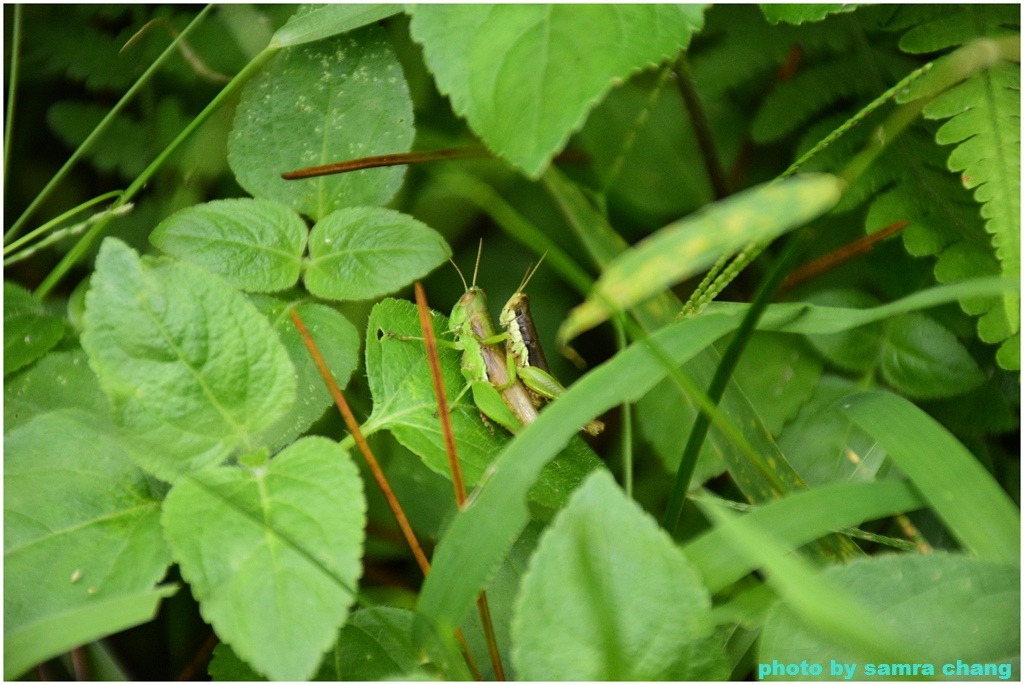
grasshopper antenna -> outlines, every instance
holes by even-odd
[[[482,237],[479,242],[478,248],[478,252],[474,268],[472,285],[475,287],[479,265],[482,253]]]
[[[528,283],[536,272],[546,256],[548,252],[545,252],[536,264],[528,267],[523,279],[516,292],[522,292]]]
[[[467,285],[464,276],[461,271],[457,265],[450,256],[448,260],[456,270],[464,286],[464,290],[469,290]]]

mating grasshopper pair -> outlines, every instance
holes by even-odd
[[[519,287],[501,310],[499,321],[505,332],[497,332],[490,315],[486,294],[475,284],[480,255],[479,251],[472,284],[467,286],[460,272],[465,291],[452,310],[449,329],[455,338],[454,347],[462,351],[462,372],[469,384],[474,401],[481,412],[515,434],[535,419],[544,404],[561,396],[566,390],[550,373],[529,310],[529,298],[523,291],[539,264],[527,273]],[[602,422],[593,420],[582,429],[591,435],[597,435],[605,428]]]

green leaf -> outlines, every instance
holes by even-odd
[[[318,221],[309,235],[309,262],[304,281],[308,290],[319,297],[341,300],[373,299],[395,291],[424,276],[449,257],[450,252],[443,238],[434,230],[410,216],[393,210],[376,207],[354,207],[336,211]]]
[[[785,604],[791,608],[816,630],[844,641],[855,654],[877,661],[900,660],[914,661],[922,652],[912,639],[881,621],[842,586],[834,582],[790,550],[760,523],[737,517],[719,506],[705,505],[700,508],[721,533],[723,542],[745,557],[752,567],[761,568],[767,575],[767,582]]]
[[[401,5],[379,4],[329,4],[323,5],[312,4],[299,6],[295,13],[284,26],[274,33],[272,45],[279,47],[288,47],[318,40],[353,30],[368,24],[377,22],[402,11]]]
[[[801,4],[761,4],[760,8],[770,23],[775,24],[782,22],[799,25],[808,22],[820,21],[832,14],[839,13],[846,13],[854,11],[857,7],[857,3],[829,4],[817,4],[813,3]]]
[[[11,282],[4,281],[4,377],[39,358],[60,341],[64,333],[64,326],[60,319],[46,313],[42,304],[37,301],[23,288]]]
[[[881,371],[886,380],[902,393],[911,397],[931,399],[955,396],[966,392],[979,385],[985,380],[985,376],[972,357],[952,333],[933,320],[922,314],[908,314],[892,320],[887,327],[885,343],[882,352]]]
[[[41,415],[7,434],[4,444],[4,578],[5,675],[12,678],[25,668],[75,646],[113,632],[148,619],[153,605],[152,588],[164,575],[171,558],[159,526],[160,498],[143,472],[133,464],[111,428],[86,412],[64,410]],[[7,648],[15,644],[29,651],[30,662]],[[83,615],[100,601],[111,603]]]
[[[826,673],[811,680],[909,680],[915,675],[931,679],[976,680],[971,672],[956,671],[958,664],[988,668],[985,680],[1010,679],[1019,665],[1020,641],[1019,637],[1020,569],[1016,564],[1002,564],[946,554],[906,554],[873,557],[826,569],[823,576],[852,594],[891,629],[902,633],[926,650],[923,661],[907,658],[896,663],[905,668],[915,663],[931,666],[934,672],[895,671],[890,663],[867,664],[844,643],[806,625],[784,607],[772,613],[764,628],[758,660],[769,666],[775,659],[782,663],[816,662],[825,665]],[[827,678],[830,661],[855,665],[855,670]],[[957,630],[949,630],[949,617],[956,617]],[[806,679],[787,674],[785,680]],[[942,673],[947,664],[953,671]],[[874,674],[867,669],[874,665]]]
[[[1020,279],[1020,80],[1019,65],[1004,65],[982,72],[938,97],[926,106],[924,113],[929,118],[951,118],[936,132],[936,141],[941,144],[957,144],[948,161],[950,171],[959,172],[965,188],[974,188],[974,197],[979,202],[986,229],[992,236],[992,243],[1004,278]],[[1003,307],[987,331],[985,317],[979,323],[979,331],[987,341],[1001,341],[1020,330],[1020,296],[1008,296],[1003,299]],[[1006,367],[1019,370],[1019,358]]]
[[[6,381],[4,388],[4,433],[24,424],[36,416],[58,409],[72,408],[91,413],[99,419],[107,420],[111,416],[109,403],[99,386],[98,379],[89,367],[85,353],[79,349],[69,352],[53,352],[40,359],[37,364]]]
[[[238,289],[256,292],[271,292],[291,287],[298,281],[307,233],[306,227],[301,218],[290,209],[272,201],[245,199],[234,199],[209,202],[180,210],[163,221],[150,235],[151,243],[169,255],[191,262],[223,278]]]
[[[785,498],[756,508],[744,517],[742,525],[759,527],[770,532],[778,542],[793,548],[798,548],[835,530],[873,520],[922,508],[926,504],[913,487],[903,482],[882,483],[841,483],[795,493]],[[715,594],[758,568],[757,564],[739,548],[729,544],[729,535],[720,528],[715,528],[687,544],[683,549],[686,555],[699,569],[709,590]]]
[[[908,400],[886,393],[865,393],[846,399],[843,410],[860,426],[881,443],[892,459],[911,480],[955,537],[969,550],[980,558],[1015,563],[1020,559],[1020,513],[1007,495],[978,462],[950,433]]]
[[[793,421],[787,424],[778,437],[778,446],[788,461],[806,483],[812,487],[835,483],[869,481],[874,479],[885,462],[886,452],[878,448],[875,440],[854,425],[847,415],[841,411],[839,402],[844,398],[864,390],[864,382],[831,375],[823,375],[813,393]]]
[[[832,334],[805,336],[809,343],[828,361],[845,370],[859,372],[873,371],[879,362],[883,341],[883,327],[877,324],[871,324]],[[807,301],[817,305],[848,308],[866,308],[878,305],[877,299],[863,292],[852,290],[828,290],[815,293],[808,297]]]
[[[82,344],[133,445],[133,458],[150,472],[169,482],[194,470],[220,463],[237,448],[249,451],[258,447],[254,438],[285,413],[295,398],[295,373],[286,353],[270,326],[248,301],[218,278],[190,264],[163,259],[141,259],[119,240],[107,239],[101,247],[87,298]]]
[[[455,112],[461,116],[490,149],[535,179],[581,125],[592,108],[617,81],[625,80],[634,72],[672,58],[688,45],[691,34],[703,25],[703,6],[608,5],[419,5],[414,8],[410,30],[414,39],[423,45],[425,61],[443,94],[449,95]]]
[[[262,295],[251,296],[252,303],[270,322],[288,353],[296,372],[297,398],[291,408],[257,438],[257,442],[279,449],[296,438],[313,424],[333,402],[331,396],[290,316],[292,310],[297,312],[318,344],[322,355],[340,388],[344,389],[359,361],[359,334],[354,325],[340,313],[331,307],[313,302],[289,301]]]
[[[709,267],[721,257],[732,255],[752,243],[764,243],[827,212],[839,200],[842,182],[834,176],[816,174],[800,176],[781,182],[759,186],[707,206],[695,214],[662,228],[613,260],[605,269],[583,304],[573,309],[559,330],[557,338],[561,344],[605,321],[613,312],[630,307]]]
[[[711,636],[710,597],[695,569],[664,531],[617,487],[608,472],[596,472],[583,483],[543,535],[523,582],[511,628],[515,648],[513,657],[520,679],[534,680],[720,680],[727,675],[722,641]]]
[[[368,681],[380,680],[415,672],[421,660],[411,641],[411,631],[414,615],[411,611],[390,607],[375,607],[355,612],[348,623],[341,631],[335,651],[335,669],[328,680]],[[318,676],[326,675],[323,668]]]
[[[310,678],[347,617],[359,576],[365,526],[365,501],[358,472],[348,455],[335,443],[323,438],[305,438],[277,455],[266,468],[251,471],[237,467],[220,467],[201,471],[180,479],[166,499],[162,521],[168,541],[203,614],[217,632],[245,661],[274,680],[300,680]]]
[[[437,404],[422,341],[400,339],[396,336],[421,337],[422,333],[415,305],[406,301],[386,299],[374,307],[367,325],[366,370],[375,407],[363,430],[368,433],[383,428],[389,430],[401,444],[421,457],[430,469],[450,480],[451,474],[437,413]],[[460,369],[461,352],[441,344],[438,350],[446,394],[464,481],[469,488],[477,483],[496,455],[508,443],[508,435],[498,426],[484,424],[469,392]],[[532,501],[550,511],[561,507],[570,493],[600,462],[591,450],[577,437],[559,459],[545,469],[530,493]],[[435,335],[442,339],[441,332],[448,330],[448,319],[435,312],[431,312]]]
[[[380,154],[408,152],[414,136],[411,100],[401,67],[381,28],[368,26],[345,36],[281,51],[260,74],[245,86],[229,140],[229,162],[240,184],[255,197],[275,200],[317,220],[342,207],[385,204],[396,194],[404,176],[404,167],[380,168],[303,180],[284,181],[280,174],[310,166]]]
[[[786,422],[793,418],[812,393],[821,374],[821,364],[804,350],[797,337],[759,332],[752,336],[734,372],[734,378],[749,400],[772,435],[778,435]]]
[[[1017,63],[1003,62],[986,69],[968,69],[966,73],[975,72],[961,83],[940,94],[925,106],[922,114],[928,119],[949,119],[935,133],[935,141],[941,145],[956,144],[948,158],[948,169],[957,173],[964,188],[972,189],[1001,270],[1005,278],[1020,279],[1020,93],[1019,38],[1020,15],[1012,6],[989,5],[959,5],[937,15],[910,9],[911,15],[920,19],[900,40],[901,49],[914,53],[927,53],[964,45],[960,50],[936,61],[933,73],[940,74],[944,66],[991,57],[993,44],[984,40],[1016,36]],[[979,337],[988,342],[1005,341],[997,358],[1004,368],[1019,369],[1019,341],[1012,340],[1020,326],[1020,296],[1008,293],[979,320]],[[918,96],[927,85],[926,79],[901,97],[905,100]],[[956,273],[958,279],[978,272]]]
[[[323,682],[350,681],[377,681],[415,673],[420,660],[411,642],[411,627],[414,615],[408,610],[390,607],[374,607],[352,613],[347,623],[339,633],[337,642],[311,680]],[[208,673],[216,681],[263,681],[267,679],[254,671],[236,655],[229,645],[220,642],[214,650]]]
[[[108,636],[152,621],[156,616],[161,600],[176,593],[178,586],[161,586],[155,589],[93,600],[86,605],[45,618],[22,630],[5,632],[4,649],[4,675],[9,681],[25,675],[27,670],[37,664]]]

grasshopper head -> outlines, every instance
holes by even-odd
[[[452,310],[449,323],[449,330],[457,335],[471,334],[474,320],[479,320],[482,316],[489,319],[488,305],[486,295],[482,289],[474,285],[466,289]]]

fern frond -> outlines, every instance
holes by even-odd
[[[1004,64],[978,73],[935,98],[924,110],[924,117],[946,121],[936,132],[935,141],[941,145],[955,145],[947,160],[949,170],[959,173],[964,188],[973,189],[1002,276],[1016,281],[1020,279],[1020,81],[1019,64]],[[1019,7],[996,5],[950,6],[950,12],[912,28],[900,40],[900,47],[911,52],[929,52],[959,46],[979,37],[999,37],[1015,32],[1019,35]],[[1003,343],[996,358],[1004,368],[1019,369],[1020,298],[1016,293],[1001,297],[1000,306],[989,308],[978,321],[978,336],[987,343]],[[976,272],[952,268],[946,263],[942,272],[950,281],[973,276]],[[935,275],[940,273],[941,256]],[[963,261],[958,251],[956,262]]]

